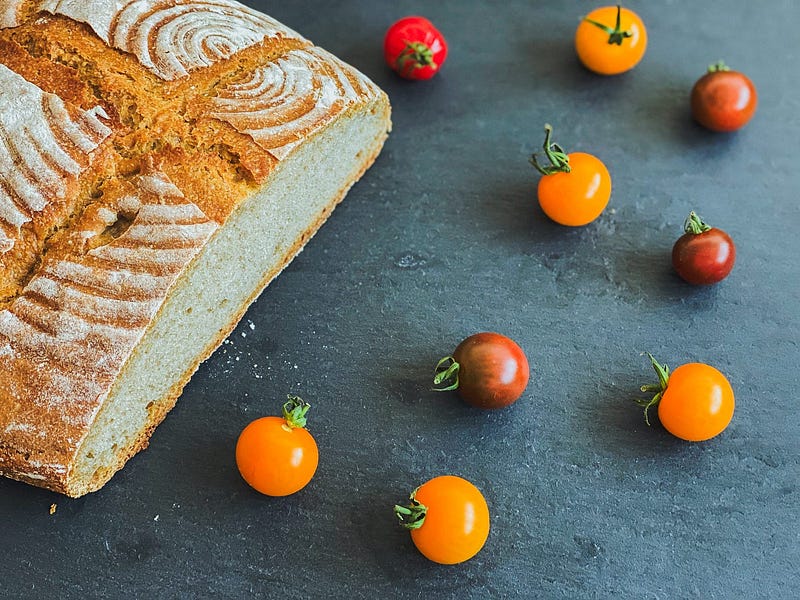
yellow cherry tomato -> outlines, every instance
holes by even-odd
[[[580,226],[585,225],[596,219],[608,204],[611,193],[611,176],[602,161],[590,154],[578,152],[568,154],[559,146],[550,142],[552,126],[545,125],[546,136],[543,148],[550,165],[540,165],[535,154],[531,158],[531,162],[542,175],[538,185],[538,198],[541,208],[549,218],[560,224],[568,226]]]
[[[640,401],[645,407],[645,416],[650,407],[656,405],[660,422],[669,433],[683,440],[695,442],[708,440],[718,435],[726,429],[732,419],[735,407],[734,392],[726,377],[717,369],[704,363],[689,363],[680,366],[670,373],[668,366],[659,364],[650,354],[651,362],[659,378],[659,384],[642,386],[642,391],[657,391],[656,397],[649,401]]]
[[[395,512],[403,525],[410,530],[413,543],[426,558],[440,564],[456,564],[466,561],[478,553],[484,545],[489,534],[490,518],[487,504],[480,490],[470,482],[458,476],[446,475],[433,478],[415,490],[411,497],[411,504],[407,506],[395,506]]]
[[[260,418],[250,423],[241,433],[238,440],[235,453],[237,466],[242,476],[249,485],[261,493],[270,496],[285,496],[295,493],[307,485],[315,473],[318,463],[318,447],[313,437],[305,428],[305,416],[310,406],[299,398],[291,396],[283,408],[284,417],[270,416]]]
[[[687,441],[704,441],[716,436],[726,429],[732,418],[734,410],[734,394],[730,384],[723,374],[713,367],[702,363],[689,363],[676,368],[670,375],[668,385],[658,405],[658,414],[660,422],[673,435]]]
[[[645,52],[647,44],[647,33],[641,18],[632,11],[618,5],[598,8],[587,15],[579,24],[575,34],[575,46],[578,57],[585,67],[594,72],[603,75],[614,75],[630,70],[639,63]]]

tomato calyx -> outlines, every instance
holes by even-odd
[[[546,176],[558,173],[569,173],[571,170],[569,163],[569,156],[561,146],[556,143],[551,143],[552,126],[546,123],[544,128],[546,133],[545,139],[543,145],[543,150],[545,155],[551,164],[542,166],[538,161],[536,152],[531,156],[530,162],[541,174]]]
[[[422,42],[411,42],[406,40],[404,49],[399,55],[395,63],[398,71],[406,75],[420,68],[429,67],[436,69],[438,65],[434,61],[432,49],[426,44]]]
[[[725,62],[721,60],[708,66],[708,73],[726,72],[732,70],[725,63]]]
[[[283,406],[283,417],[286,421],[286,425],[291,429],[302,429],[306,427],[307,421],[306,415],[311,405],[298,396],[288,395],[287,401]]]
[[[670,375],[670,371],[668,365],[663,365],[657,362],[653,355],[648,352],[647,354],[656,373],[659,380],[659,384],[645,384],[640,387],[641,391],[647,393],[656,393],[650,400],[640,399],[635,401],[644,408],[645,423],[650,427],[649,414],[649,410],[658,405],[667,387]]]
[[[459,386],[459,378],[458,376],[461,365],[455,360],[453,356],[446,356],[439,361],[435,367],[434,386],[446,386],[444,387],[433,387],[433,391],[443,392],[456,390]]]
[[[712,229],[712,227],[707,224],[692,210],[684,223],[684,233],[696,235],[703,233]]]
[[[621,30],[621,5],[617,3],[617,10],[615,26],[613,29],[606,25],[595,20],[584,17],[585,21],[599,28],[610,35],[607,43],[611,45],[615,44],[621,46],[624,40],[624,39],[633,37],[633,33],[626,30]]]
[[[409,497],[410,501],[409,505],[394,505],[394,512],[402,526],[409,530],[419,529],[424,523],[428,508],[416,499],[416,488]]]

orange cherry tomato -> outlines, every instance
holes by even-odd
[[[428,560],[442,564],[457,564],[470,559],[480,551],[487,539],[490,526],[489,510],[483,495],[477,487],[461,477],[447,475],[433,478],[415,490],[411,496],[411,504],[407,506],[395,506],[395,511],[402,524],[410,530],[413,543]]]
[[[579,24],[575,34],[575,46],[578,57],[585,67],[594,72],[603,75],[614,75],[630,70],[639,63],[645,52],[647,44],[647,33],[641,18],[632,11],[618,5],[598,8],[587,15]]]
[[[678,438],[691,442],[703,441],[713,438],[725,430],[732,418],[735,406],[734,395],[731,385],[722,373],[712,366],[701,363],[690,363],[682,365],[670,373],[668,367],[658,364],[651,355],[649,356],[659,377],[659,386],[642,386],[643,391],[660,390],[654,399],[645,404],[645,411],[657,403],[659,419],[666,430]]]
[[[312,435],[305,429],[306,415],[309,405],[299,398],[291,396],[284,406],[284,417],[271,416],[260,418],[250,423],[240,434],[236,448],[236,464],[243,478],[252,487],[263,494],[271,496],[285,496],[295,493],[307,485],[315,473],[318,463],[318,447]]]
[[[535,153],[531,158],[531,162],[543,175],[538,184],[538,198],[541,208],[549,218],[560,224],[568,226],[580,226],[588,224],[597,218],[608,204],[611,193],[611,177],[605,165],[593,155],[581,152],[566,154],[560,146],[549,143],[552,130],[551,125],[545,125],[546,136],[543,149],[551,164],[547,166],[539,165]]]

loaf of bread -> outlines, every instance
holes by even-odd
[[[0,474],[76,497],[98,489],[141,448],[173,405],[192,374],[227,336],[259,293],[294,257],[378,155],[391,125],[388,97],[365,76],[280,23],[233,0],[0,0],[0,419]]]

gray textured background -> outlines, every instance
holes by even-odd
[[[795,598],[800,592],[798,353],[798,191],[800,187],[799,2],[626,2],[644,18],[651,38],[646,57],[632,73],[613,78],[596,77],[579,66],[571,44],[577,18],[596,5],[589,2],[392,2],[294,0],[290,3],[249,1],[363,70],[390,93],[395,130],[378,162],[293,264],[271,285],[229,340],[201,369],[150,445],[100,492],[76,501],[7,480],[0,481],[0,596],[11,598],[239,598],[251,595],[280,598]],[[494,522],[483,552],[462,566],[440,567],[424,560],[393,520],[391,505],[428,478],[445,472],[467,477],[485,492]],[[730,428],[711,442],[690,445],[672,438],[657,425],[648,429],[630,398],[654,375],[641,352],[648,350],[670,365],[707,361],[729,376],[738,404]],[[268,500],[242,483],[232,459],[236,436],[249,420],[276,411],[288,391],[313,403],[310,426],[321,448],[321,465],[311,485],[294,497]],[[427,390],[433,365],[467,334],[492,329],[516,338],[532,362],[532,380],[522,399],[508,411],[484,413]],[[540,146],[546,120],[567,149],[594,152],[609,166],[615,190],[605,215],[584,229],[565,229],[546,220],[535,201],[537,174],[527,163],[528,154]],[[753,78],[761,97],[758,112],[747,128],[733,135],[712,134],[691,123],[686,95],[707,65],[721,58]],[[739,251],[730,278],[710,290],[686,286],[671,271],[668,254],[690,208],[733,235]],[[382,36],[392,20],[411,13],[425,13],[446,34],[452,53],[441,74],[426,84],[397,79],[382,63]]]

